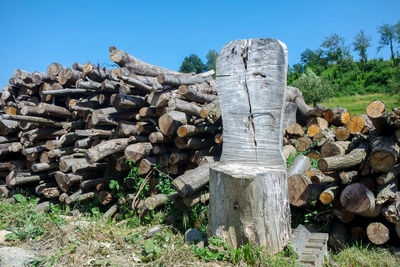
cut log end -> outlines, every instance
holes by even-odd
[[[386,107],[383,101],[375,100],[373,101],[367,105],[366,110],[366,114],[372,119],[379,118],[385,115],[386,113]]]

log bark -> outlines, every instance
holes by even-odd
[[[290,155],[295,155],[297,151],[296,152],[296,148],[292,145],[285,145],[283,148],[283,154],[286,162],[287,160],[288,159]]]
[[[383,204],[387,202],[393,202],[396,198],[396,193],[398,190],[398,183],[397,179],[396,179],[384,184],[379,186],[377,190],[376,200],[376,204]]]
[[[212,125],[204,124],[196,126],[194,125],[187,124],[180,126],[177,130],[177,135],[180,137],[187,137],[199,135],[208,133],[212,134],[217,132],[222,128],[218,125]]]
[[[161,85],[153,84],[150,85],[145,83],[144,82],[134,78],[121,75],[117,76],[126,83],[132,85],[136,88],[145,92],[148,93],[155,91],[157,89],[162,87]]]
[[[58,82],[62,85],[73,85],[82,77],[82,73],[78,71],[74,70],[70,68],[65,68],[60,71],[57,77],[58,78]]]
[[[295,146],[298,151],[303,152],[309,149],[312,143],[312,141],[309,137],[305,136],[298,138],[295,142]]]
[[[191,207],[199,203],[203,203],[204,205],[209,199],[210,195],[211,194],[202,192],[198,192],[190,196],[186,196],[188,197],[183,198],[183,202],[187,207]]]
[[[311,109],[311,107],[306,104],[300,90],[296,88],[291,86],[287,86],[287,90],[286,99],[288,101],[293,102],[297,105],[296,120],[303,125],[305,125],[309,117],[307,114]]]
[[[188,74],[179,75],[161,74],[157,76],[157,81],[161,84],[176,86],[185,85],[189,85],[196,84],[208,81],[210,81],[210,77],[214,74],[214,70],[210,70],[206,75],[203,73],[200,75],[186,75]]]
[[[180,196],[184,197],[192,194],[208,183],[209,179],[209,169],[212,165],[210,162],[209,164],[205,164],[198,167],[194,169],[186,171],[185,173],[174,179],[172,184],[174,188],[179,194]]]
[[[330,187],[329,187],[322,192],[319,196],[319,199],[322,204],[327,205],[333,202],[333,201],[338,195],[340,191],[339,186],[335,185],[334,185]]]
[[[397,143],[392,137],[388,137],[380,136],[375,132],[370,132],[372,133],[368,136],[371,148],[371,152],[369,156],[368,162],[369,166],[380,172],[387,172],[392,169],[397,161],[399,154],[400,149]]]
[[[40,172],[49,171],[57,169],[58,164],[54,162],[50,163],[37,163],[33,164],[31,168],[33,172]]]
[[[172,98],[168,101],[168,107],[172,109],[173,110],[180,111],[186,113],[187,115],[200,117],[201,107],[195,104],[193,104],[183,100]]]
[[[321,154],[324,158],[326,157],[330,157],[334,156],[343,155],[345,154],[350,144],[350,142],[348,141],[338,141],[336,142],[326,142],[321,148]]]
[[[208,94],[200,91],[198,87],[198,85],[188,85],[190,86],[184,85],[180,85],[178,91],[180,95],[184,96],[185,99],[196,102],[202,104],[210,103],[216,100],[217,96],[213,94]]]
[[[359,178],[359,174],[358,171],[349,171],[347,172],[343,172],[339,173],[339,176],[342,184],[347,184],[351,183],[355,181]]]
[[[318,161],[318,167],[321,171],[325,172],[327,171],[344,170],[352,168],[358,166],[365,158],[367,154],[366,153],[365,149],[355,149],[348,154],[336,156],[324,158]]]
[[[194,150],[201,149],[212,146],[214,144],[214,140],[210,139],[201,138],[191,137],[176,137],[175,140],[175,146],[180,149],[187,149]]]
[[[162,134],[164,133],[158,132],[153,132],[149,134],[149,141],[154,144],[159,143],[166,143],[173,142],[174,140],[173,136],[166,136]]]
[[[374,223],[370,223],[367,228],[367,235],[369,240],[373,243],[377,245],[381,245],[385,243],[389,240],[389,230],[384,224],[377,222],[372,222]]]
[[[148,105],[148,103],[141,97],[129,95],[120,94],[116,94],[112,99],[111,104],[115,107],[126,109],[132,109],[137,110],[143,107]]]
[[[382,208],[382,213],[389,222],[396,224],[400,224],[400,192],[396,192],[396,198],[394,202],[389,205],[385,207]]]
[[[57,80],[56,77],[57,76],[50,75],[50,74],[37,71],[35,71],[32,75],[32,82],[37,85],[39,85],[43,83],[44,82],[53,82]]]
[[[28,122],[32,122],[45,125],[51,125],[54,127],[62,127],[63,125],[63,123],[49,119],[37,117],[30,116],[14,115],[1,115],[2,119],[19,121]]]
[[[0,122],[0,135],[9,135],[16,134],[19,130],[20,128],[18,122],[13,120],[2,119]]]
[[[114,139],[103,142],[87,150],[86,155],[85,155],[88,162],[93,163],[97,162],[106,157],[112,154],[120,152],[127,148],[129,144],[133,140],[130,138],[122,138],[118,139]]]
[[[322,188],[319,184],[312,184],[309,178],[304,175],[296,174],[289,177],[287,182],[288,186],[288,192],[289,200],[290,204],[297,207],[301,207],[314,200],[317,200]]]
[[[391,169],[391,170],[386,173],[381,174],[376,180],[379,185],[382,185],[387,183],[391,181],[397,177],[399,176],[400,172],[400,164],[398,164]]]
[[[134,74],[147,76],[151,76],[155,77],[161,74],[168,74],[177,75],[181,74],[181,73],[156,66],[147,63],[140,60],[121,50],[116,49],[111,51],[109,56],[112,61],[116,63],[120,66],[129,68],[131,72],[130,74]]]
[[[347,210],[353,212],[364,212],[371,209],[374,209],[375,205],[375,201],[374,194],[364,185],[360,183],[354,183],[346,186],[343,190],[340,197],[340,201],[343,207]]]

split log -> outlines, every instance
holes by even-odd
[[[289,201],[291,205],[298,207],[303,206],[312,201],[317,200],[322,188],[319,184],[312,184],[309,178],[304,175],[299,174],[295,174],[288,177],[288,187]]]
[[[326,110],[324,113],[324,118],[330,123],[336,126],[341,126],[346,125],[348,121],[349,121],[351,116],[350,114],[346,109],[341,107],[336,107],[338,108],[330,109]]]
[[[291,137],[303,137],[304,135],[304,131],[302,127],[302,126],[297,123],[292,123],[287,126],[285,130],[287,135],[288,134]]]
[[[344,126],[340,126],[342,127],[337,127],[335,130],[335,136],[338,141],[345,141],[349,139],[350,137],[350,131]]]
[[[178,91],[180,95],[184,96],[185,99],[199,103],[203,104],[210,103],[216,100],[217,96],[212,94],[207,94],[202,92],[198,89],[199,85],[188,85],[190,86],[184,85],[180,85]]]
[[[371,148],[371,152],[368,161],[369,166],[380,172],[387,172],[392,169],[397,161],[399,154],[400,149],[398,145],[394,139],[390,137],[379,136],[376,132],[372,132],[369,136],[369,140]]]
[[[370,120],[366,120],[366,118],[361,115],[354,115],[356,116],[352,116],[346,125],[347,128],[351,134],[355,134],[359,133],[364,134],[368,132],[368,131],[372,129],[372,125],[369,125]]]
[[[318,167],[321,171],[325,172],[327,171],[344,170],[352,168],[358,166],[365,158],[367,154],[366,153],[365,149],[355,149],[348,154],[336,156],[324,158],[318,161]]]
[[[322,157],[330,157],[334,156],[343,155],[345,154],[350,144],[350,142],[348,141],[339,141],[335,142],[326,142],[321,148],[321,153]]]
[[[130,138],[121,138],[119,139],[114,139],[103,142],[87,150],[86,154],[86,158],[90,163],[94,163],[112,154],[122,151],[126,148],[127,148],[129,144],[133,140]]]
[[[219,103],[218,99],[213,100],[215,101],[209,103],[204,106],[203,107],[200,112],[200,117],[206,119],[207,119],[208,122],[212,124],[219,120],[221,117],[221,112]]]
[[[290,155],[295,155],[297,151],[296,152],[296,148],[292,145],[285,145],[283,148],[283,154],[286,161],[288,160],[286,159],[288,159]]]
[[[399,176],[400,172],[400,164],[398,164],[391,169],[391,170],[386,173],[381,174],[378,178],[377,176],[376,182],[381,185],[385,184],[391,181],[397,177]]]
[[[385,207],[382,208],[382,213],[389,222],[396,224],[400,224],[400,192],[396,192],[396,198],[394,202],[389,205]]]
[[[303,152],[309,149],[312,143],[312,141],[309,137],[305,136],[298,138],[295,143],[295,146],[298,151]]]
[[[374,209],[375,205],[375,201],[374,194],[364,185],[360,183],[354,183],[346,186],[343,190],[340,197],[340,201],[343,207],[347,210],[353,212],[363,212],[372,209]]]
[[[130,145],[127,147],[126,148],[124,154],[126,158],[127,159],[131,161],[136,162],[141,159],[150,155],[151,151],[153,147],[151,143],[147,142],[140,142],[142,143],[137,143]]]
[[[389,240],[389,230],[384,224],[377,222],[372,222],[374,223],[370,223],[367,228],[367,235],[369,240],[373,243],[377,245],[381,245],[385,243]]]
[[[186,171],[185,173],[174,179],[172,184],[174,188],[179,194],[180,196],[184,197],[192,194],[208,183],[209,179],[209,169],[212,163],[208,163],[210,164],[205,164],[198,167],[194,169]]]
[[[385,184],[379,186],[377,190],[376,200],[376,204],[383,204],[387,202],[393,202],[396,198],[396,193],[398,189],[398,183],[397,179],[395,179]]]
[[[319,199],[322,204],[327,205],[331,203],[338,195],[340,191],[339,186],[335,185],[329,187],[322,192],[319,196]]]
[[[175,134],[178,127],[182,125],[187,124],[190,118],[189,117],[186,113],[181,112],[177,111],[172,111],[165,114],[160,117],[158,123],[160,130],[165,136],[169,136]]]
[[[355,181],[359,178],[359,174],[358,171],[349,171],[347,172],[343,172],[339,173],[339,177],[340,177],[342,185],[343,184],[347,184],[351,183]]]

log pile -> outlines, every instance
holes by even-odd
[[[70,68],[54,63],[50,64],[46,72],[29,72],[17,69],[1,93],[0,102],[0,196],[12,200],[12,195],[23,190],[38,195],[38,209],[45,209],[52,203],[71,205],[87,201],[98,203],[105,212],[105,217],[114,216],[122,205],[128,204],[142,216],[173,199],[177,210],[209,201],[208,187],[209,167],[219,158],[223,141],[221,115],[211,71],[199,74],[184,74],[145,63],[114,47],[110,47],[110,59],[120,67],[110,70],[88,63],[82,64],[76,63]],[[366,115],[352,115],[342,107],[331,109],[320,106],[308,107],[298,89],[288,86],[284,124],[283,151],[285,159],[293,162],[288,171],[289,198],[293,214],[315,212],[314,221],[323,224],[329,222],[330,236],[329,244],[335,248],[348,239],[367,239],[375,244],[383,244],[400,236],[400,193],[398,189],[398,180],[400,173],[399,149],[400,139],[400,109],[387,110],[383,101],[373,101],[366,108]],[[165,195],[157,186],[161,179],[170,179],[174,190]],[[110,180],[116,180],[123,187],[117,192],[109,187]],[[136,166],[133,177],[130,161]],[[138,180],[125,179],[131,176]]]
[[[200,190],[208,181],[208,165],[218,158],[221,150],[222,128],[216,93],[214,87],[213,71],[197,74],[180,73],[143,62],[121,50],[110,46],[110,59],[120,67],[110,70],[88,63],[82,64],[76,63],[70,68],[57,63],[50,64],[45,72],[30,72],[17,69],[1,93],[0,152],[0,195],[9,198],[21,188],[38,196],[39,202],[38,208],[44,208],[51,203],[58,202],[69,205],[85,201],[96,201],[107,210],[106,216],[113,216],[121,204],[131,202],[133,208],[138,210],[141,215],[165,203],[168,199],[178,198],[188,207],[208,200],[208,194]],[[136,182],[126,178],[130,169],[129,161],[133,162],[137,169],[136,179],[141,179],[151,186],[146,199],[140,199],[139,194],[145,185],[135,189]],[[166,195],[155,187],[162,172],[162,179],[172,179],[177,192]],[[109,189],[110,180],[116,180],[120,186],[117,193]]]
[[[354,239],[358,240],[367,239],[371,242],[378,245],[400,238],[398,231],[400,223],[400,193],[398,189],[398,180],[400,172],[400,163],[399,158],[400,146],[399,109],[395,109],[389,114],[384,103],[380,101],[373,101],[366,106],[366,115],[352,115],[345,109],[340,107],[332,109],[317,106],[302,113],[303,120],[287,125],[284,135],[284,156],[291,164],[288,173],[289,199],[294,213],[313,213],[314,222],[327,225],[331,224],[329,244],[333,247],[337,247],[346,240]]]

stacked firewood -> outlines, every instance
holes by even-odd
[[[358,240],[368,238],[373,244],[384,244],[391,238],[396,240],[400,235],[400,193],[398,189],[398,181],[400,170],[399,152],[400,136],[400,111],[397,107],[389,115],[383,101],[372,101],[366,108],[366,115],[351,115],[345,108],[328,109],[317,105],[314,109],[307,108],[298,114],[305,118],[303,126],[297,123],[290,124],[286,127],[283,148],[285,158],[293,161],[288,171],[289,200],[292,207],[305,213],[314,214],[313,219],[321,222],[334,221],[330,231],[330,245],[336,247],[351,237]],[[326,209],[321,213],[314,212],[316,203],[321,206],[325,205]]]
[[[1,93],[0,150],[0,195],[10,197],[21,187],[39,196],[40,203],[38,208],[44,208],[52,202],[60,202],[70,205],[84,201],[97,201],[107,209],[106,217],[115,214],[122,203],[132,202],[132,207],[142,215],[172,198],[180,197],[187,206],[208,200],[208,195],[195,194],[208,182],[208,164],[220,155],[222,138],[221,120],[213,78],[214,71],[197,74],[185,74],[155,66],[139,60],[121,50],[110,46],[110,59],[120,67],[110,70],[89,63],[83,64],[74,63],[71,69],[54,62],[49,65],[46,73],[36,71],[32,73],[17,69]],[[129,161],[134,163],[143,181],[140,191],[147,182],[153,189],[147,199],[139,199],[139,192],[132,191],[132,180],[124,179],[130,170]],[[177,193],[166,196],[155,189],[158,177],[154,171],[154,166],[167,179],[172,179]],[[123,186],[119,191],[125,193],[124,198],[109,189],[109,180],[117,180]]]

